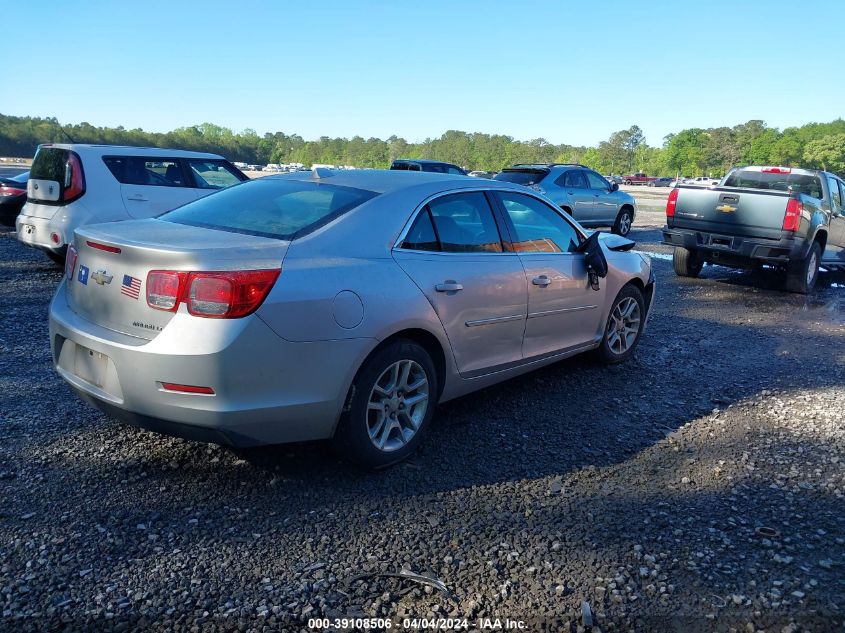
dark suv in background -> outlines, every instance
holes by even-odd
[[[636,213],[636,202],[632,196],[619,190],[618,184],[609,182],[602,176],[585,166],[577,164],[518,164],[505,169],[495,176],[496,180],[511,182],[531,188],[546,196],[586,227],[611,226],[614,233],[625,236],[629,233]]]
[[[392,162],[390,169],[395,170],[417,171],[463,175],[467,175],[467,172],[461,168],[453,164],[438,161],[422,159],[397,159]]]

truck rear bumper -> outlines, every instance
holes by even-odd
[[[723,263],[727,265],[740,265],[751,262],[770,263],[785,263],[803,258],[805,254],[805,240],[792,237],[777,239],[753,238],[742,236],[728,235],[684,229],[663,227],[663,242],[668,245],[679,246],[698,252],[708,261]]]

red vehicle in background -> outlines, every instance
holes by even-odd
[[[623,180],[623,184],[628,185],[644,185],[656,180],[656,177],[651,177],[644,173],[636,173],[631,175],[625,176]]]

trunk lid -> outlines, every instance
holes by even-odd
[[[74,240],[77,256],[72,278],[68,282],[67,300],[70,308],[81,317],[110,330],[148,340],[154,339],[175,314],[149,307],[146,300],[146,279],[150,270],[199,271],[224,271],[280,268],[290,242],[270,238],[196,227],[155,219],[148,219],[88,226],[77,229]]]

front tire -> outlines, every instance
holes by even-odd
[[[623,287],[615,299],[610,311],[601,343],[597,350],[598,358],[603,362],[610,364],[617,364],[627,360],[632,356],[638,345],[644,327],[646,315],[644,298],[640,290],[635,286],[629,284]]]
[[[633,221],[633,212],[628,208],[626,207],[621,209],[612,228],[612,233],[625,237],[630,233]]]
[[[365,361],[353,383],[350,398],[333,439],[335,449],[342,455],[367,468],[378,469],[400,462],[416,451],[430,425],[439,396],[437,373],[431,357],[423,347],[412,341],[400,339],[377,351]]]
[[[821,255],[821,247],[818,242],[814,242],[811,247],[807,255],[804,259],[794,263],[790,263],[787,269],[786,284],[786,289],[791,292],[802,294],[806,294],[812,291],[818,278]]]
[[[673,268],[677,276],[682,277],[689,277],[693,278],[698,277],[703,267],[704,262],[696,252],[683,247],[675,246],[673,254]]]

